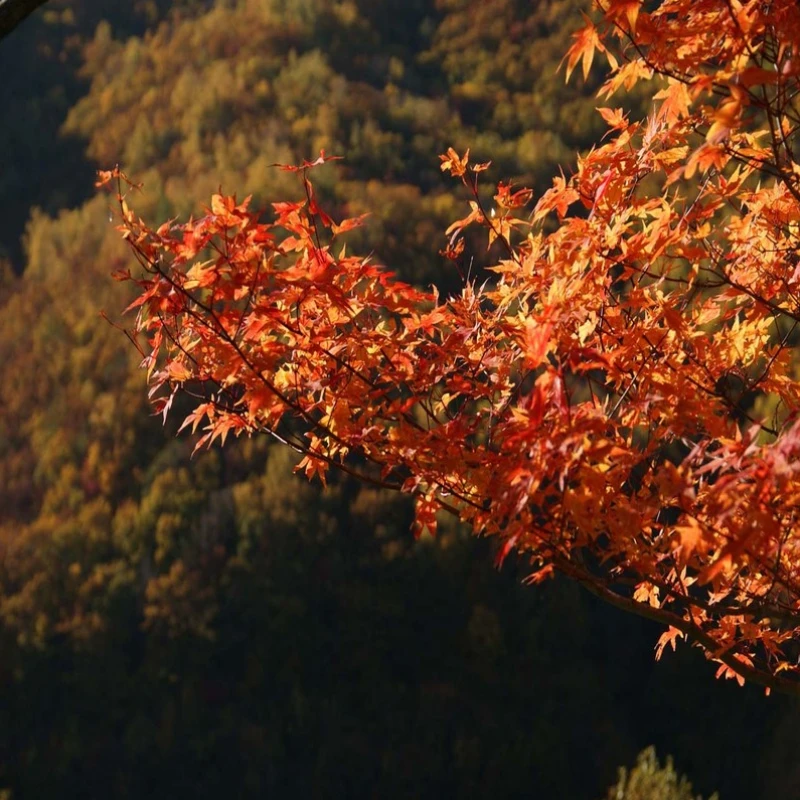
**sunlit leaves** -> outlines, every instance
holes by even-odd
[[[184,424],[201,430],[200,445],[244,433],[266,432],[303,454],[300,469],[311,479],[336,466],[372,483],[415,495],[415,533],[435,532],[437,514],[444,510],[500,541],[499,562],[514,548],[530,556],[540,577],[555,567],[606,599],[670,626],[657,651],[685,636],[730,674],[793,689],[782,673],[796,673],[790,644],[800,636],[800,429],[794,421],[800,407],[792,355],[800,309],[796,288],[800,184],[792,140],[798,125],[789,41],[800,32],[800,11],[788,2],[740,9],[718,0],[655,5],[609,0],[579,33],[566,57],[568,73],[580,63],[587,74],[599,50],[612,67],[606,93],[660,74],[650,117],[638,121],[620,109],[598,109],[609,130],[603,141],[579,159],[571,177],[560,175],[534,205],[531,190],[500,182],[489,203],[480,183],[487,168],[450,147],[439,165],[467,191],[467,213],[448,228],[444,259],[462,275],[462,291],[446,298],[405,285],[370,260],[347,254],[337,239],[363,222],[361,217],[336,222],[318,203],[309,174],[330,158],[305,161],[296,168],[306,200],[273,203],[274,220],[265,221],[231,197],[215,196],[204,217],[154,231],[123,207],[123,230],[141,265],[136,330],[151,343],[145,361],[156,398],[183,390],[202,399]],[[496,263],[480,287],[464,266],[466,230],[481,231]]]

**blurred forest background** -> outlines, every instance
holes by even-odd
[[[327,151],[347,157],[315,176],[336,216],[374,213],[349,244],[380,259],[412,281],[449,287],[457,277],[438,255],[447,223],[463,214],[464,197],[440,175],[437,155],[450,145],[495,163],[491,175],[543,188],[606,130],[592,96],[601,74],[568,84],[556,70],[585,2],[574,0],[52,0],[0,45],[0,784],[0,797],[8,798],[417,797],[599,798],[646,745],[670,754],[704,797],[718,789],[722,799],[800,797],[800,762],[794,752],[800,707],[786,698],[713,680],[714,668],[686,646],[654,663],[657,627],[604,606],[564,580],[526,589],[526,563],[510,559],[500,573],[493,568],[493,546],[449,524],[437,539],[412,540],[407,500],[339,479],[325,491],[292,475],[293,454],[258,438],[191,456],[192,440],[150,415],[137,353],[97,312],[117,316],[127,297],[108,274],[131,261],[109,217],[109,198],[93,192],[93,170],[118,163],[146,188],[136,208],[152,222],[196,211],[218,187],[267,202],[298,194],[295,176],[270,168]],[[690,798],[685,788],[670,795],[628,792],[626,799]]]

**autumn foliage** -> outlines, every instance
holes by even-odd
[[[451,149],[441,157],[441,168],[464,185],[469,212],[445,231],[441,267],[461,275],[462,291],[448,298],[404,284],[368,257],[348,252],[345,234],[364,220],[332,218],[317,201],[311,178],[328,156],[293,167],[303,188],[299,201],[274,203],[268,222],[246,202],[216,194],[201,218],[151,228],[127,207],[125,177],[116,169],[100,177],[118,189],[124,234],[144,272],[118,274],[138,287],[133,338],[142,349],[156,410],[166,415],[179,393],[195,399],[183,426],[200,433],[198,448],[239,434],[267,433],[303,454],[298,469],[323,480],[331,466],[416,497],[415,533],[435,532],[437,513],[447,511],[499,542],[499,562],[513,549],[530,559],[533,583],[559,570],[608,601],[668,625],[656,652],[686,637],[720,665],[719,674],[798,693],[800,622],[800,401],[794,352],[800,319],[800,166],[795,158],[800,114],[800,8],[795,1],[674,0],[646,6],[637,0],[602,0],[565,57],[567,74],[579,65],[587,75],[598,54],[609,63],[601,98],[614,98],[643,83],[655,101],[644,121],[612,105],[599,109],[609,133],[541,196],[506,182],[484,192],[485,165]],[[473,269],[466,229],[483,229],[492,262],[479,276]]]

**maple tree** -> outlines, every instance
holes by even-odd
[[[304,191],[300,201],[275,203],[272,222],[230,196],[215,195],[202,218],[151,228],[130,209],[123,194],[126,178],[118,169],[101,173],[100,183],[116,184],[125,236],[145,274],[117,273],[138,287],[133,339],[142,350],[156,410],[166,416],[179,393],[196,400],[183,425],[201,433],[197,447],[245,433],[267,433],[301,453],[300,471],[323,480],[332,466],[373,484],[414,494],[417,532],[435,531],[438,512],[454,513],[477,533],[501,539],[498,562],[514,549],[532,561],[531,583],[559,570],[610,603],[667,625],[656,653],[686,637],[719,664],[718,675],[798,694],[800,621],[799,396],[793,352],[800,320],[798,242],[800,175],[794,144],[800,121],[800,7],[791,1],[669,0],[647,7],[637,0],[601,0],[565,55],[566,69],[589,71],[598,52],[609,62],[603,97],[648,81],[656,104],[647,120],[636,120],[619,108],[599,108],[609,134],[535,202],[531,191],[501,182],[489,201],[479,182],[488,167],[450,149],[440,163],[470,193],[470,213],[449,227],[443,259],[462,275],[461,293],[446,299],[403,283],[370,259],[350,254],[340,239],[363,219],[334,220],[319,204],[309,175],[331,157],[294,165]],[[472,273],[463,232],[481,227],[496,258],[481,286]]]

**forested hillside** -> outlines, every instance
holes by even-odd
[[[599,797],[645,746],[672,754],[705,796],[718,789],[723,799],[796,796],[800,777],[790,746],[800,721],[795,703],[709,679],[709,666],[688,649],[653,662],[651,623],[621,616],[559,580],[532,589],[523,585],[527,564],[510,559],[500,572],[492,567],[492,543],[472,539],[452,522],[434,539],[409,535],[412,513],[406,498],[339,479],[325,489],[291,476],[293,454],[259,438],[191,455],[192,442],[150,415],[137,350],[98,313],[117,319],[130,297],[109,275],[130,260],[109,213],[108,198],[93,192],[94,169],[118,164],[144,185],[136,210],[155,219],[186,215],[219,187],[253,194],[256,206],[299,193],[296,178],[273,167],[327,151],[345,157],[319,174],[317,186],[338,217],[373,214],[348,241],[413,282],[449,287],[457,276],[441,256],[445,229],[466,203],[439,169],[437,155],[451,145],[493,162],[493,173],[542,189],[606,131],[593,96],[600,78],[566,83],[557,69],[585,5],[581,0],[239,0],[117,3],[110,0],[52,0],[0,46],[0,201],[0,584],[0,797],[161,797]]]

